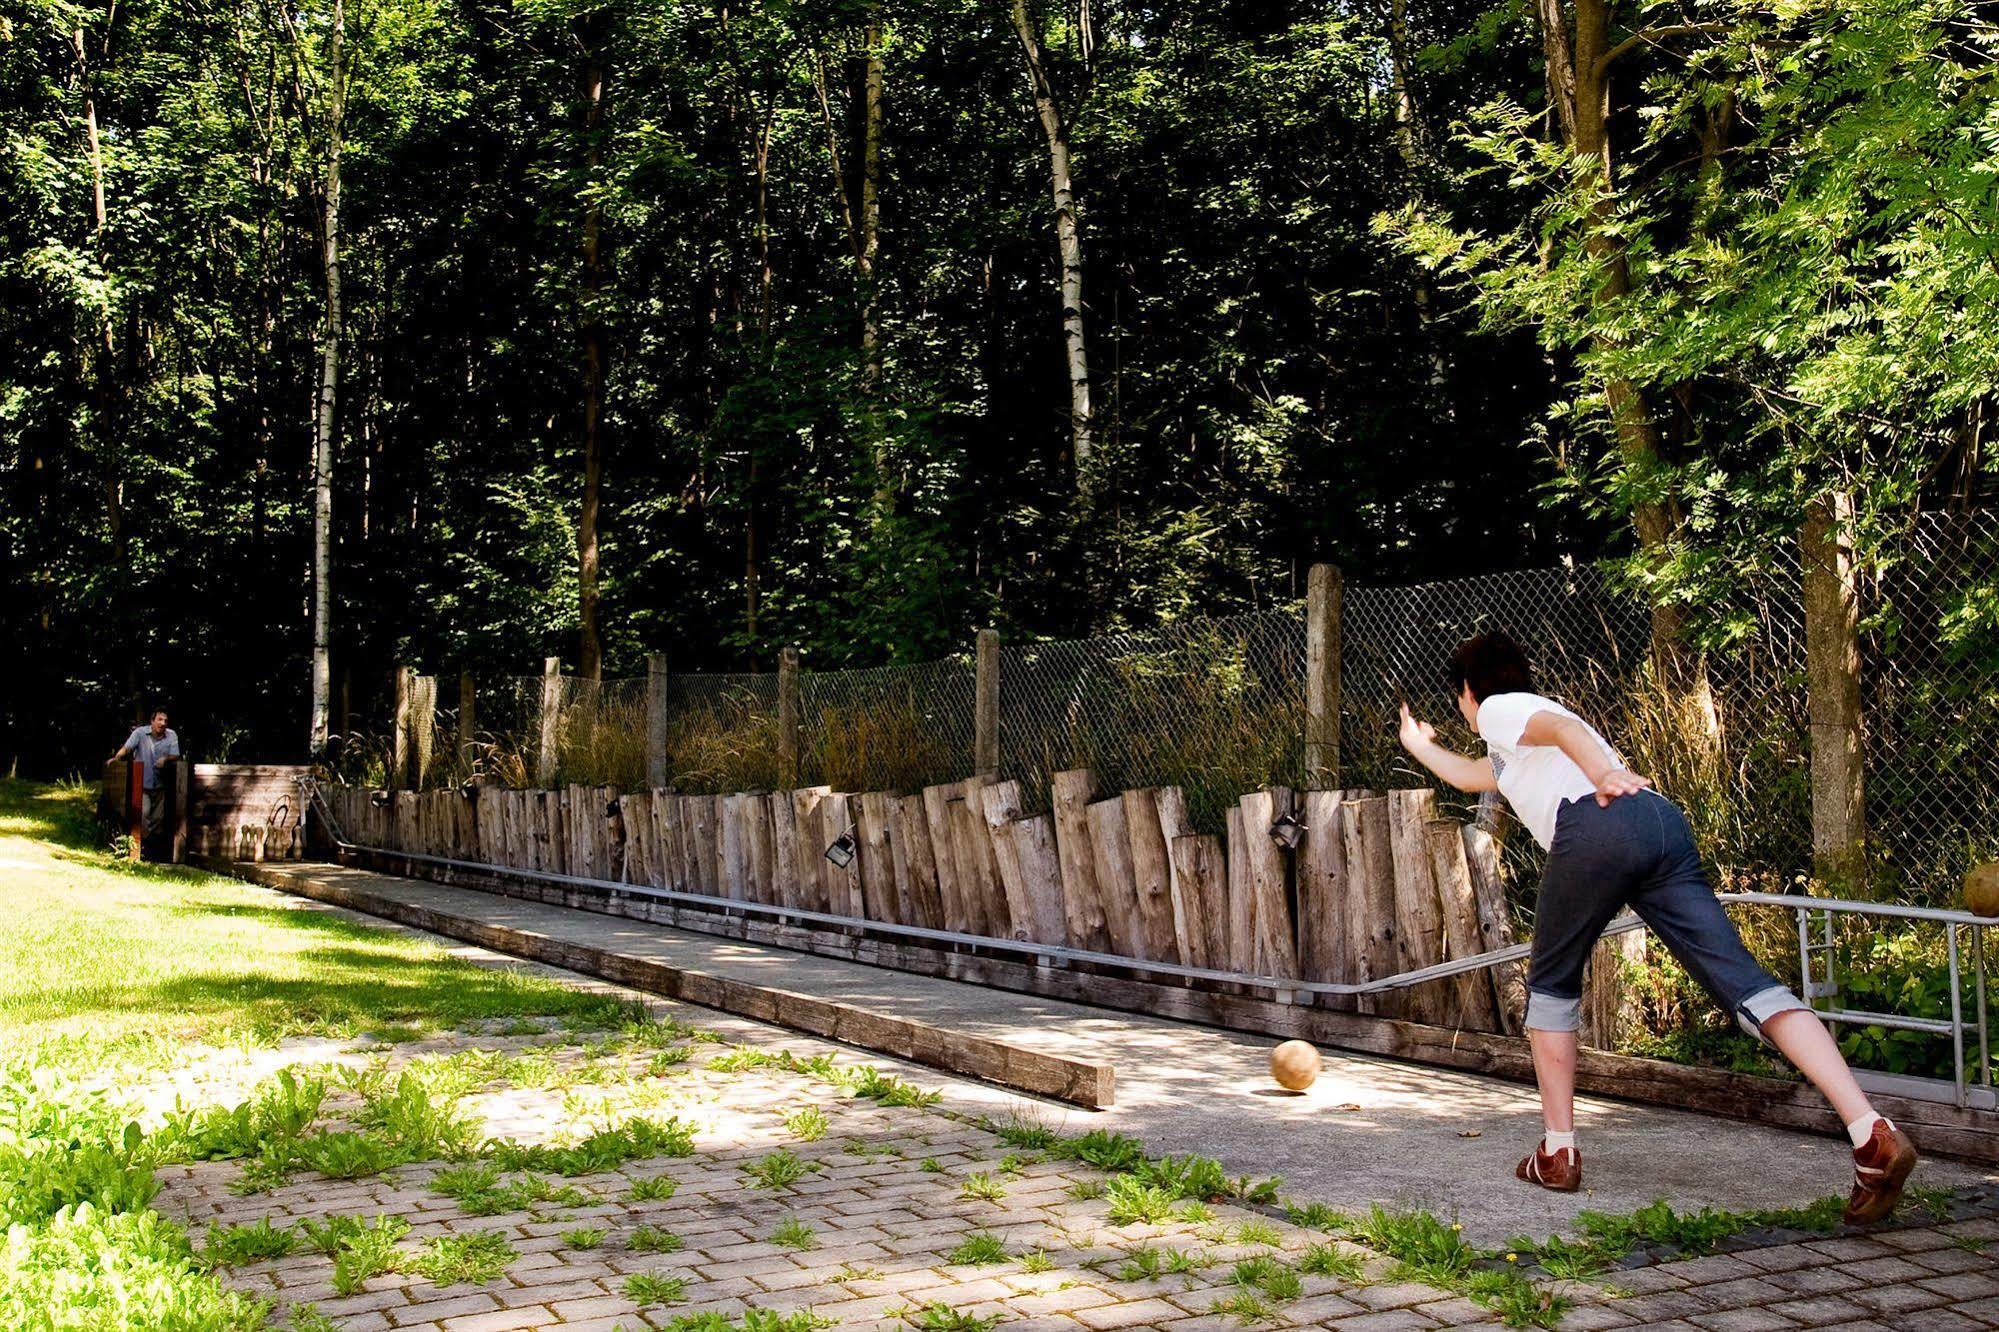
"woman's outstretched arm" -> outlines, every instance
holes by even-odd
[[[1496,780],[1489,757],[1476,759],[1457,753],[1437,743],[1433,726],[1414,718],[1405,702],[1400,707],[1399,742],[1415,759],[1444,782],[1463,792],[1482,792],[1496,790]]]

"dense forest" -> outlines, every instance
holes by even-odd
[[[167,699],[200,753],[294,755],[324,737],[337,691],[378,701],[393,663],[522,675],[556,652],[585,674],[630,672],[655,648],[684,670],[765,668],[791,642],[816,666],[918,660],[965,648],[975,627],[1064,636],[1294,600],[1314,559],[1375,582],[1608,557],[1655,602],[1660,648],[1730,634],[1715,590],[1791,543],[1808,504],[1836,494],[1865,556],[1887,562],[1908,515],[1985,496],[1999,321],[1999,120],[1992,7],[1935,1],[1191,0],[1166,6],[1023,0],[703,0],[0,0],[0,758],[48,772],[92,763],[140,699]],[[1964,637],[1999,633],[1999,595],[1958,606]]]

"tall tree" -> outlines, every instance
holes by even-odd
[[[597,681],[602,675],[602,644],[599,626],[599,519],[602,483],[602,445],[601,428],[605,374],[602,241],[604,185],[600,178],[604,129],[606,66],[602,51],[605,38],[594,24],[586,24],[579,38],[583,47],[582,90],[585,110],[586,198],[582,233],[582,290],[579,304],[584,366],[584,391],[582,429],[583,485],[577,530],[578,554],[579,672],[586,680]]]
[[[1085,326],[1084,261],[1071,160],[1069,134],[1048,68],[1039,28],[1026,0],[1011,0],[1010,17],[1025,59],[1036,110],[1045,137],[1060,269],[1059,288],[1070,397],[1072,457],[1078,488],[1088,488],[1092,478],[1094,434],[1089,356]],[[1080,0],[1081,30],[1086,66],[1092,57],[1088,0]]]
[[[322,196],[322,263],[325,298],[318,393],[313,435],[313,463],[311,708],[308,747],[313,758],[324,757],[328,746],[332,691],[331,669],[333,526],[333,478],[343,324],[340,245],[341,181],[347,102],[345,59],[346,23],[344,0],[333,0],[328,31],[325,177]]]

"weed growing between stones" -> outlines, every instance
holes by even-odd
[[[990,1232],[981,1231],[970,1234],[948,1255],[946,1261],[954,1265],[983,1265],[1003,1263],[1010,1260],[1002,1239]]]
[[[741,1167],[754,1187],[770,1190],[789,1188],[807,1175],[822,1170],[821,1163],[800,1157],[786,1149],[781,1148]]]
[[[208,1224],[201,1257],[209,1267],[218,1267],[284,1257],[297,1250],[304,1241],[293,1228],[273,1228],[268,1218],[261,1218],[254,1223],[224,1226],[213,1223]]]
[[[644,1224],[635,1228],[627,1238],[626,1247],[630,1251],[662,1254],[678,1252],[684,1247],[680,1236],[666,1229],[650,1224]]]
[[[641,1273],[627,1277],[622,1288],[626,1297],[642,1307],[685,1302],[687,1280],[683,1277]]]
[[[806,1251],[817,1247],[818,1242],[812,1228],[796,1218],[788,1217],[779,1223],[769,1238],[769,1243],[796,1251]]]

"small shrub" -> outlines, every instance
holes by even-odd
[[[581,1251],[593,1249],[602,1243],[608,1233],[607,1229],[600,1227],[576,1227],[564,1233],[563,1240],[566,1247],[572,1250]]]

